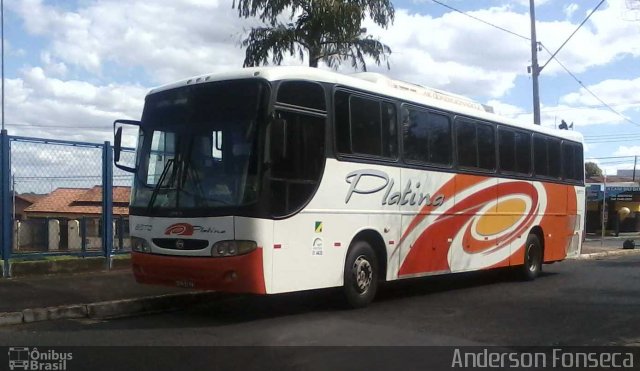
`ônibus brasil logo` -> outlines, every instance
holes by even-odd
[[[192,225],[188,223],[175,223],[166,228],[164,234],[167,235],[192,236],[195,232],[204,233],[218,233],[222,234],[226,232],[225,230],[219,230],[215,228],[197,225]]]
[[[61,352],[51,349],[45,351],[41,351],[37,348],[21,347],[10,347],[8,352],[9,364],[9,370],[67,370],[67,362],[73,360],[73,356],[71,352]]]

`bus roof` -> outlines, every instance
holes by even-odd
[[[301,66],[275,66],[273,67],[258,67],[237,69],[219,73],[196,76],[152,89],[149,94],[183,86],[216,81],[250,78],[261,78],[271,81],[290,79],[308,80],[335,84],[419,104],[460,114],[470,117],[481,119],[551,135],[583,143],[583,135],[574,131],[553,129],[531,124],[522,124],[493,113],[491,108],[466,97],[436,89],[391,79],[382,74],[366,72],[347,75],[331,71]]]

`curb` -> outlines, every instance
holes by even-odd
[[[631,255],[640,254],[640,249],[620,249],[616,250],[610,250],[601,252],[585,254],[582,254],[572,259],[579,260],[586,260],[595,259],[603,257],[614,257],[618,256]]]
[[[0,326],[28,323],[43,321],[65,319],[91,318],[98,319],[131,316],[146,313],[175,310],[185,308],[193,305],[202,304],[221,296],[221,294],[213,291],[193,292],[152,296],[130,299],[125,299],[83,304],[78,304],[40,308],[31,308],[16,312],[8,312],[0,313]]]

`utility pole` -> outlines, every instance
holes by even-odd
[[[633,175],[632,181],[635,182],[636,176],[636,170],[637,160],[637,156],[634,156],[634,160]]]
[[[537,54],[538,50],[538,45],[536,37],[535,18],[535,7],[534,0],[530,0],[530,8],[531,30],[531,44],[532,62],[531,69],[533,92],[533,102],[534,124],[539,125],[541,124],[540,115],[539,86],[538,83],[538,79],[540,71]]]

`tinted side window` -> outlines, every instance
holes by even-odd
[[[410,109],[407,110],[408,116],[404,125],[403,143],[404,145],[404,158],[410,161],[428,162],[429,137],[428,112],[420,110]]]
[[[563,178],[570,180],[576,180],[575,154],[575,150],[574,145],[564,142],[562,144],[562,148]]]
[[[534,164],[535,174],[541,176],[549,176],[548,165],[547,145],[546,138],[538,135],[534,135]]]
[[[575,148],[575,152],[574,165],[576,168],[576,180],[580,181],[581,183],[584,182],[584,168],[583,149],[582,145],[576,145]]]
[[[371,98],[355,95],[347,92],[339,91],[335,93],[335,120],[336,144],[339,152],[345,154],[359,154],[390,158],[397,158],[397,116],[395,107],[392,103]]]
[[[488,170],[494,170],[496,162],[495,141],[494,128],[489,125],[464,121],[457,121],[456,138],[458,161],[459,165],[465,167],[473,167]]]
[[[342,91],[337,91],[334,99],[335,109],[335,131],[337,151],[341,153],[351,153],[351,140],[349,116],[349,94]]]
[[[529,133],[519,132],[515,132],[516,164],[516,172],[524,174],[528,174],[531,173],[531,136]]]
[[[561,178],[561,144],[560,140],[548,138],[547,140],[548,150],[548,162],[549,176],[556,178]]]
[[[406,109],[407,115],[404,130],[404,155],[406,160],[441,165],[450,165],[452,156],[451,129],[451,122],[447,116],[416,109]]]
[[[325,159],[324,152],[324,137],[325,119],[311,115],[301,113],[278,110],[276,114],[277,118],[286,121],[286,137],[285,153],[279,148],[272,152],[272,162],[270,182],[271,202],[271,209],[274,216],[284,216],[296,211],[305,205],[313,194],[320,180],[324,166]]]
[[[324,111],[326,110],[325,98],[323,87],[319,84],[305,81],[285,81],[279,85],[277,98],[277,102]]]
[[[499,128],[499,149],[500,169],[503,171],[512,172],[516,172],[516,162],[515,139],[515,132],[507,129]]]
[[[572,180],[581,182],[584,181],[584,175],[583,152],[582,146],[578,144],[567,142],[562,142],[563,159],[563,177],[568,180]]]
[[[382,156],[390,158],[396,158],[398,153],[398,138],[397,134],[398,128],[396,108],[395,105],[389,102],[382,102],[382,152]]]
[[[478,148],[479,159],[478,167],[487,170],[494,170],[496,167],[496,151],[494,129],[492,126],[479,124],[477,126]]]
[[[477,167],[477,161],[478,157],[477,150],[477,142],[475,125],[472,122],[460,121],[456,125],[456,133],[457,155],[458,165],[466,167]]]
[[[382,155],[382,128],[380,102],[355,96],[351,96],[350,101],[351,144],[351,149],[353,153],[374,155]]]
[[[448,116],[432,113],[429,116],[430,120],[429,149],[429,157],[428,162],[436,164],[451,165],[452,161],[452,147],[451,122]]]

